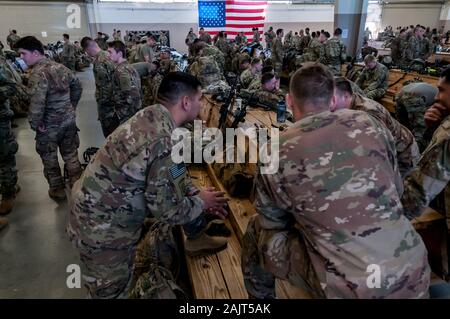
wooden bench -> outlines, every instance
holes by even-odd
[[[224,251],[205,257],[192,257],[186,256],[188,269],[195,298],[202,299],[244,299],[248,298],[244,284],[240,261],[241,259],[241,248],[242,238],[247,226],[249,217],[255,213],[253,206],[248,200],[241,200],[232,198],[228,195],[230,199],[228,206],[230,215],[229,220],[226,220],[226,224],[232,231],[232,235],[229,239],[228,246]],[[190,166],[189,171],[195,185],[199,187],[208,187],[213,186],[220,190],[224,190],[222,184],[216,180],[209,178],[215,174],[210,167],[206,170],[201,166]],[[276,285],[276,293],[278,298],[283,299],[305,299],[310,298],[308,294],[302,290],[284,281],[277,280]]]

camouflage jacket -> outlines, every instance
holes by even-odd
[[[225,57],[223,53],[215,46],[211,45],[206,45],[204,49],[203,50],[203,56],[210,56],[214,58],[214,59],[217,63],[221,71],[222,72],[223,72],[225,65]]]
[[[405,188],[402,199],[402,203],[404,207],[406,216],[411,219],[420,216],[424,209],[428,207],[431,201],[440,193],[444,190],[450,180],[450,161],[447,157],[450,149],[450,115],[444,119],[439,127],[435,132],[430,143],[423,153],[418,165],[405,180]],[[445,205],[448,207],[448,196],[449,192],[446,191]],[[448,219],[450,218],[450,212],[447,208],[446,214]]]
[[[168,40],[167,36],[163,35],[161,35],[159,39],[160,44],[163,46],[167,46],[168,44]]]
[[[15,80],[12,75],[7,61],[3,56],[0,56],[0,122],[9,122],[11,118],[12,118],[14,114],[10,107],[9,101],[9,97],[14,93],[16,85]]]
[[[390,132],[394,138],[399,170],[403,179],[415,167],[420,160],[420,152],[416,141],[412,133],[404,126],[391,116],[387,109],[377,102],[373,100],[363,97],[355,93],[351,109],[355,110],[364,111],[383,123]]]
[[[46,58],[44,58],[37,63],[32,68],[28,83],[28,93],[30,97],[29,118],[30,126],[34,131],[39,126],[43,124],[47,127],[52,126],[58,126],[66,120],[75,120],[75,109],[81,97],[82,91],[81,85],[74,73],[61,64],[55,62]]]
[[[264,33],[265,37],[265,42],[268,43],[272,43],[273,41],[276,37],[276,33],[272,30],[273,31],[268,31]]]
[[[277,37],[273,42],[272,53],[272,58],[274,62],[283,63],[284,53],[283,45],[281,39]]]
[[[208,44],[211,44],[212,40],[212,39],[209,33],[205,32],[203,34],[199,36],[199,39],[204,42]]]
[[[242,72],[242,73],[240,76],[240,80],[242,88],[247,89],[252,81],[256,78],[261,76],[260,72],[259,72],[255,74],[252,73],[251,68],[249,68]]]
[[[305,241],[306,250],[327,298],[427,298],[430,276],[426,249],[421,238],[403,214],[400,198],[403,186],[397,166],[394,141],[389,131],[379,122],[364,112],[343,109],[333,113],[328,111],[304,117],[281,134],[279,142],[279,168],[277,173],[258,176],[256,202],[261,228],[269,230],[287,231],[295,236],[300,231]],[[379,266],[380,288],[369,288],[368,283],[371,265]],[[271,255],[270,249],[274,249],[273,255],[286,247],[266,247],[266,254]]]
[[[405,49],[407,44],[406,39],[403,38],[399,36],[392,40],[392,41],[390,45],[392,59],[397,62],[398,61],[402,60],[404,57]]]
[[[250,83],[247,89],[253,91],[262,89],[261,88],[261,74],[258,74]]]
[[[241,90],[252,96],[254,100],[258,101],[259,105],[276,111],[278,103],[280,100],[284,100],[285,94],[280,90],[274,92],[270,92],[261,88],[257,90]]]
[[[11,34],[7,36],[7,42],[11,49],[13,49],[15,44],[20,40],[20,36],[19,36],[15,34]]]
[[[125,61],[122,63],[116,66],[113,75],[113,99],[115,112],[120,122],[123,123],[131,117],[138,111],[141,109],[141,83],[139,75],[137,71]]]
[[[313,61],[313,62],[317,61],[324,62],[325,58],[325,49],[324,44],[322,44],[319,40],[315,39],[312,39],[306,52],[309,56],[307,60],[308,61]]]
[[[97,153],[73,188],[67,231],[71,239],[76,242],[82,241],[92,247],[120,249],[136,244],[140,237],[142,225],[145,217],[149,216],[171,225],[180,225],[188,223],[200,215],[203,209],[203,201],[197,196],[198,190],[192,185],[184,164],[174,164],[171,158],[172,144],[171,135],[176,126],[170,113],[164,106],[157,104],[141,110],[128,122],[120,127],[106,139],[106,143]]]
[[[224,55],[226,58],[230,53],[230,47],[228,43],[227,43],[225,39],[223,39],[219,38],[216,43],[215,45]]]
[[[377,66],[373,69],[364,68],[357,80],[356,83],[366,94],[371,91],[378,90],[376,89],[381,89],[385,91],[388,89],[389,83],[389,71],[387,67],[377,62]]]
[[[113,91],[113,77],[115,66],[113,61],[109,57],[108,53],[105,51],[101,51],[93,58],[93,71],[95,80],[96,90],[95,94],[98,108],[98,115],[99,119],[108,118],[114,116]]]
[[[325,56],[325,64],[335,66],[340,65],[346,61],[347,54],[346,53],[346,48],[342,40],[338,38],[331,38],[324,44]]]
[[[409,40],[408,45],[405,56],[407,57],[407,59],[411,61],[417,59],[427,60],[430,56],[432,53],[432,49],[430,43],[430,41],[426,38],[424,38],[420,39],[415,36],[411,36]]]
[[[260,32],[255,30],[253,33],[253,36],[252,43],[258,43],[259,45],[260,41]]]
[[[64,60],[75,60],[75,47],[73,43],[69,42],[63,44],[63,50],[61,54],[61,58]]]

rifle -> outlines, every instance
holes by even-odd
[[[225,101],[222,105],[219,112],[220,113],[219,124],[219,129],[222,130],[225,128],[226,121],[229,111],[231,105],[237,92],[237,89],[239,80],[239,76],[236,76],[234,81],[231,87],[228,95]]]

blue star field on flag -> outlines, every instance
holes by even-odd
[[[209,28],[214,27],[225,27],[226,23],[226,18],[225,12],[226,6],[225,1],[198,1],[199,11],[199,27]]]

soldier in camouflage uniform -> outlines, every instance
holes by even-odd
[[[346,60],[347,56],[346,52],[346,48],[344,44],[341,39],[342,33],[342,29],[337,28],[334,33],[334,37],[330,39],[325,43],[324,48],[324,57],[323,62],[331,69],[332,73],[336,76],[340,76],[341,74],[342,65]]]
[[[9,105],[9,98],[16,90],[16,82],[12,73],[9,65],[4,57],[0,55],[0,194],[3,196],[0,204],[0,216],[8,214],[12,211],[15,196],[19,189],[17,185],[17,172],[15,155],[18,149],[18,145],[11,129],[11,120],[13,113]],[[7,220],[0,217],[0,229],[7,225]]]
[[[445,211],[447,222],[447,230],[450,230],[450,192],[448,186],[450,179],[450,163],[448,159],[448,151],[450,147],[450,117],[448,116],[450,109],[450,67],[442,75],[438,84],[439,88],[435,103],[430,109],[438,108],[444,114],[443,119],[439,126],[434,133],[431,142],[425,150],[417,167],[407,178],[404,183],[405,189],[401,200],[405,210],[405,214],[408,218],[412,219],[421,215],[425,208],[427,208],[432,200],[445,189]]]
[[[425,29],[421,26],[415,27],[414,35],[411,36],[409,40],[405,55],[408,63],[410,63],[414,60],[419,59],[426,61],[431,55],[433,53],[430,42],[425,36],[424,38]]]
[[[207,44],[201,41],[197,41],[193,46],[194,50],[194,60],[196,57],[205,56],[210,56],[214,58],[214,59],[217,63],[220,69],[220,72],[223,73],[225,68],[225,57],[224,55],[216,46]]]
[[[262,61],[258,58],[253,58],[251,62],[251,66],[250,68],[245,70],[240,76],[241,89],[242,88],[246,90],[254,78],[261,75],[261,71],[263,67]]]
[[[115,67],[114,63],[109,56],[109,52],[101,50],[97,42],[88,37],[84,37],[81,41],[81,44],[86,53],[93,58],[93,70],[96,88],[95,94],[96,98],[98,115],[98,119],[100,122],[102,128],[103,134],[105,138],[111,134],[119,124],[119,120],[115,112],[113,100],[113,75]]]
[[[405,62],[404,59],[405,59],[404,55],[406,48],[407,43],[406,40],[406,30],[402,29],[399,34],[396,38],[392,40],[389,46],[391,50],[391,55],[394,65],[401,67],[404,66]]]
[[[258,214],[251,218],[243,239],[242,264],[245,284],[250,297],[261,298],[275,298],[275,278],[281,278],[308,291],[315,298],[427,298],[430,279],[430,272],[425,245],[408,220],[404,217],[400,199],[403,187],[396,160],[395,143],[390,133],[382,123],[364,112],[345,109],[334,112],[329,111],[333,96],[334,82],[332,74],[322,66],[317,65],[306,65],[293,75],[287,102],[292,108],[297,122],[279,137],[279,170],[274,174],[259,175],[256,184],[256,205]],[[377,265],[380,269],[381,288],[372,288],[367,284],[371,270],[370,265]]]
[[[214,94],[225,91],[229,90],[229,86],[224,80],[224,78],[218,65],[215,60],[212,56],[204,56],[201,51],[197,53],[197,57],[194,62],[189,68],[189,73],[194,76],[197,77],[201,84],[202,85],[203,93],[210,94]]]
[[[276,33],[277,35],[273,43],[272,55],[271,57],[273,65],[275,72],[279,74],[282,70],[283,64],[284,54],[284,50],[282,41],[283,35],[283,29],[278,29]]]
[[[207,44],[211,44],[212,42],[212,40],[210,34],[204,30],[203,26],[199,31],[199,39]]]
[[[253,28],[253,33],[252,44],[255,44],[259,45],[260,43],[260,33],[258,28]]]
[[[69,39],[69,35],[64,33],[63,37],[64,41],[63,48],[61,55],[62,64],[66,66],[68,68],[73,71],[75,71],[75,64],[76,60],[75,53],[75,47],[71,41]]]
[[[262,106],[268,109],[275,110],[276,112],[278,103],[282,100],[284,100],[285,94],[280,89],[280,78],[272,73],[264,73],[261,77],[261,84],[259,89],[253,90],[249,89],[240,91],[247,92],[255,100]]]
[[[225,59],[225,62],[224,71],[229,71],[231,68],[231,58],[232,60],[231,54],[231,50],[230,46],[225,39],[224,33],[223,32],[219,32],[217,41],[216,41],[215,45],[222,53]]]
[[[335,79],[336,84],[335,93],[335,103],[331,108],[332,112],[339,109],[348,109],[364,111],[376,118],[386,126],[394,138],[398,164],[400,175],[404,178],[417,164],[420,158],[420,154],[418,146],[414,136],[409,129],[402,125],[390,115],[387,109],[377,102],[360,94],[354,90],[350,81],[342,77]]]
[[[44,174],[49,184],[49,196],[56,200],[65,199],[64,181],[58,161],[58,149],[64,161],[68,174],[70,187],[78,179],[82,171],[78,156],[79,138],[76,123],[76,107],[81,97],[82,89],[81,85],[74,73],[62,65],[46,58],[44,52],[42,43],[34,37],[28,35],[17,42],[17,47],[26,64],[32,68],[28,85],[30,100],[29,122],[32,130],[36,131],[36,151],[41,157],[44,168]]]
[[[375,56],[371,55],[367,55],[364,61],[365,63],[365,67],[361,73],[356,81],[356,83],[364,92],[369,99],[380,100],[385,94],[388,88],[389,84],[389,72],[388,68],[377,61]]]
[[[324,33],[322,33],[317,37],[313,37],[309,44],[309,46],[305,49],[305,53],[296,60],[296,65],[299,66],[303,63],[308,62],[324,62],[325,56],[325,47],[326,37]]]
[[[106,51],[108,49],[108,45],[107,42],[109,38],[109,35],[105,34],[107,33],[98,32],[97,38],[95,40],[101,49]]]
[[[17,31],[15,30],[10,30],[10,33],[7,38],[7,42],[10,47],[11,50],[17,51],[16,47],[15,49],[15,44],[20,40],[20,36],[17,35]]]
[[[269,27],[269,29],[268,31],[264,33],[266,45],[267,50],[272,48],[273,41],[276,37],[276,35],[273,29],[273,27]]]
[[[404,86],[400,92],[396,95],[396,116],[400,123],[401,123],[412,131],[418,143],[420,151],[422,152],[427,148],[429,141],[425,136],[426,128],[424,116],[427,109],[434,104],[435,97],[438,93],[438,89],[435,87],[427,83],[411,83],[411,84]]]
[[[161,103],[143,109],[109,136],[105,144],[97,153],[86,169],[83,175],[73,188],[67,231],[71,240],[79,250],[82,264],[82,275],[91,298],[126,298],[131,279],[135,249],[141,234],[144,219],[149,216],[169,226],[182,225],[188,239],[184,248],[188,254],[193,256],[214,253],[227,247],[226,238],[209,235],[205,229],[205,212],[210,212],[224,218],[227,214],[223,207],[226,201],[222,192],[217,192],[210,189],[200,190],[193,186],[189,177],[184,163],[177,164],[172,161],[172,133],[175,128],[196,118],[201,108],[201,98],[200,83],[192,76],[176,71],[165,78],[158,93],[158,99]]]
[[[160,34],[159,41],[162,47],[163,46],[168,46],[168,38],[163,30],[162,32],[161,30]]]
[[[112,83],[114,110],[120,124],[125,122],[141,109],[142,96],[141,95],[141,81],[138,72],[133,67],[129,65],[126,59],[126,46],[120,41],[115,41],[110,44],[109,51],[111,60],[116,64],[113,74]]]

